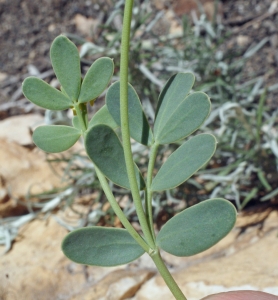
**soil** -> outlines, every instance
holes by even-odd
[[[111,5],[111,1],[95,1],[51,0],[33,1],[29,0],[25,1],[17,0],[0,0],[0,47],[1,51],[0,62],[0,104],[24,99],[21,90],[21,81],[30,74],[30,68],[35,67],[35,71],[41,73],[51,70],[51,65],[49,57],[49,50],[51,43],[56,36],[62,33],[77,33],[73,17],[79,14],[88,17],[98,17],[101,11],[107,11]],[[0,111],[0,119],[4,119],[10,116],[25,113],[30,111],[21,106],[9,105],[4,105]],[[48,80],[52,78],[48,76],[43,79]],[[23,107],[28,104],[23,103]],[[50,72],[53,78],[53,72]],[[36,111],[36,108],[31,111]]]
[[[49,47],[54,38],[58,35],[65,32],[76,34],[76,28],[73,21],[75,15],[80,14],[86,17],[96,18],[101,9],[105,9],[105,4],[101,5],[101,1],[46,0],[36,1],[5,0],[0,2],[1,27],[0,28],[1,33],[0,40],[1,50],[0,65],[0,69],[10,75],[24,74],[29,71],[27,68],[29,64],[33,64],[38,68],[40,72],[46,71],[50,68],[49,53]],[[94,2],[99,4],[94,6]]]
[[[50,44],[56,36],[62,33],[68,33],[78,38],[92,39],[91,37],[82,35],[76,27],[75,17],[79,15],[102,22],[106,20],[114,4],[112,0],[89,0],[85,1],[61,0],[43,0],[39,1],[23,0],[0,0],[0,46],[1,50],[0,63],[1,77],[7,79],[0,83],[1,90],[0,97],[0,104],[13,100],[23,99],[20,90],[20,84],[30,70],[30,66],[35,66],[40,73],[51,70],[49,55]],[[248,73],[256,76],[263,75],[267,86],[276,83],[278,58],[278,36],[277,29],[278,17],[277,10],[278,2],[273,0],[247,0],[224,0],[221,9],[224,24],[236,33],[231,36],[231,41],[237,37],[241,41],[248,41],[248,45],[255,45],[268,36],[269,40],[246,67],[247,79]],[[185,13],[194,6],[190,0],[190,5],[184,5],[188,2],[178,1],[159,1],[153,0],[154,4],[159,3],[156,7],[163,7],[161,3],[172,5],[178,15]],[[0,119],[4,119],[11,114],[18,114],[23,112],[15,109],[7,113],[0,113]],[[211,2],[213,0],[202,1],[202,3]],[[270,11],[269,16],[265,15]],[[247,22],[251,22],[250,27]]]
[[[277,83],[278,67],[278,30],[277,32],[278,17],[277,10],[278,2],[270,0],[266,1],[252,0],[246,1],[241,0],[237,1],[224,1],[224,23],[229,25],[234,33],[234,38],[235,36],[239,45],[242,39],[247,38],[249,48],[253,47],[268,37],[268,40],[266,43],[247,63],[244,70],[246,80],[251,77],[263,76],[265,81],[266,87]],[[273,93],[268,100],[268,104],[274,108],[277,108],[277,93]]]

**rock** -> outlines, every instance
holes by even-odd
[[[183,29],[181,24],[182,23],[177,20],[176,14],[170,9],[169,9],[164,13],[163,17],[158,20],[152,28],[152,32],[156,35],[163,36],[163,35],[167,35],[169,34],[173,36],[177,36],[181,37],[183,33]]]
[[[172,12],[174,11],[169,9],[169,10],[166,11],[165,14],[162,19],[163,20],[167,21],[169,24],[169,28],[168,33],[173,36],[177,36],[181,37],[183,34],[183,29],[181,24],[182,23],[178,21],[174,12]]]
[[[78,31],[87,37],[91,36],[92,33],[94,29],[98,24],[99,21],[91,18],[87,18],[84,16],[80,14],[76,14],[74,18],[74,22]]]
[[[46,160],[45,153],[36,148],[32,150],[22,146],[15,142],[4,139],[0,139],[0,182],[0,216],[3,217],[14,216],[19,215],[27,211],[26,206],[18,203],[18,200],[25,201],[26,197],[29,193],[34,194],[52,190],[55,188],[62,187],[67,183],[61,183],[61,176],[62,174],[61,165],[56,164],[52,164],[52,168]],[[60,174],[58,175],[54,173],[53,168]]]
[[[139,287],[155,273],[150,270],[140,270],[132,268],[132,266],[123,266],[110,268],[94,267],[87,267],[73,263],[65,257],[60,248],[61,242],[67,233],[65,229],[56,223],[52,217],[47,221],[36,220],[23,227],[11,251],[1,258],[0,267],[0,292],[12,293],[14,300],[29,299],[35,299],[46,300],[50,299],[87,300],[87,299],[94,300],[108,299],[115,300],[125,299],[134,295]]]
[[[0,138],[5,138],[10,141],[13,141],[21,145],[29,145],[33,144],[31,132],[38,126],[43,124],[44,119],[41,115],[35,114],[28,114],[26,115],[15,116],[5,119],[0,122]]]
[[[174,300],[163,280],[159,275],[153,277],[155,271],[154,266],[149,257],[145,254],[138,260],[128,265],[111,268],[89,267],[78,265],[68,260],[63,254],[60,248],[61,242],[67,232],[64,228],[57,224],[53,218],[49,218],[47,221],[35,220],[22,228],[11,251],[0,259],[0,293],[9,295],[8,300],[35,299],[46,300],[50,299],[85,300],[119,300],[123,299],[142,300],[158,300],[163,299]],[[234,231],[220,243],[197,257],[172,259],[163,254],[166,261],[173,266],[172,271],[179,285],[190,300],[198,300],[212,293],[242,289],[259,290],[278,295],[277,229],[278,225],[278,212],[267,212],[240,218]],[[264,227],[260,227],[263,221]]]
[[[27,211],[26,205],[19,204],[18,200],[25,201],[27,194],[37,194],[66,186],[66,182],[62,183],[61,179],[63,174],[62,168],[64,167],[62,163],[51,163],[51,166],[46,160],[46,154],[39,149],[33,147],[32,132],[37,126],[42,125],[44,119],[41,115],[35,114],[30,114],[11,117],[0,122],[0,211],[0,216],[5,217],[19,215]],[[68,155],[74,151],[81,151],[85,148],[78,141],[71,149],[63,154]]]
[[[236,42],[239,47],[247,47],[250,42],[250,40],[249,36],[243,35],[238,35],[236,38]]]
[[[71,268],[71,263],[64,257],[60,247],[61,241],[66,234],[66,230],[57,224],[54,220],[50,219],[48,222],[36,220],[23,227],[12,250],[7,254],[1,258],[0,275],[0,281],[3,289],[8,292],[12,291],[15,296],[13,299],[46,299],[59,299],[56,295],[60,293],[68,295],[75,292],[79,292],[85,279],[84,270],[75,268]],[[80,285],[78,288],[78,282]]]
[[[190,258],[175,258],[175,260],[180,260],[180,268],[174,273],[174,277],[184,293],[190,300],[198,300],[210,294],[227,291],[248,289],[264,291],[278,296],[278,282],[277,237],[278,213],[273,211],[264,223],[264,228],[260,231],[258,226],[251,227],[243,234],[239,236],[240,228],[236,228],[232,234],[234,236],[234,240],[227,249],[227,251],[220,256],[212,253],[210,260],[198,260],[197,262],[186,267],[187,260],[194,260],[194,257]],[[133,300],[157,300],[161,299],[174,300],[164,282],[160,276],[156,276],[143,285],[136,295]]]
[[[81,299],[88,300],[121,300],[126,299],[135,295],[140,286],[152,276],[155,272],[144,270],[132,270],[134,271],[123,269],[125,270],[118,270],[111,272],[107,275],[101,280],[86,290],[82,293],[71,299],[72,300],[77,300]]]
[[[7,79],[8,75],[7,73],[0,72],[0,82],[5,81],[3,80]]]

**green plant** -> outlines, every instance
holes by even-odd
[[[172,143],[186,138],[200,127],[210,113],[210,101],[207,95],[201,92],[189,93],[194,83],[194,75],[190,73],[180,73],[173,76],[168,80],[160,95],[153,130],[149,125],[136,92],[128,82],[128,65],[130,30],[133,0],[126,1],[122,37],[120,72],[120,80],[109,87],[106,97],[106,105],[88,121],[87,104],[93,104],[95,100],[106,88],[113,74],[113,61],[108,58],[101,58],[95,61],[82,81],[81,76],[79,55],[76,46],[64,36],[57,37],[52,44],[50,53],[53,67],[61,86],[61,91],[56,90],[41,80],[34,77],[26,78],[23,84],[24,95],[32,102],[44,108],[54,110],[63,110],[71,108],[74,112],[73,126],[55,125],[37,127],[32,138],[36,145],[47,152],[59,152],[69,149],[82,135],[87,153],[94,164],[96,172],[105,195],[122,223],[125,229],[89,227],[76,230],[68,234],[62,244],[62,249],[66,256],[75,262],[88,265],[113,266],[127,263],[136,259],[146,252],[150,255],[169,288],[176,299],[186,299],[165,265],[160,255],[160,249],[177,256],[190,256],[204,251],[226,236],[233,227],[236,219],[236,209],[225,199],[213,199],[204,201],[180,213],[168,221],[156,236],[154,229],[152,215],[152,193],[171,189],[184,182],[209,161],[216,149],[216,139],[211,134],[200,134],[183,143],[167,160],[153,178],[154,167],[159,146]],[[107,179],[122,187],[131,191],[136,210],[143,234],[139,234],[132,226],[119,206],[109,186]],[[133,159],[130,138],[151,148],[146,178],[141,174]],[[114,131],[118,126],[121,130],[122,142]],[[145,208],[140,197],[140,190],[144,190],[145,200]]]
[[[238,210],[243,209],[246,205],[250,206],[277,197],[278,191],[276,187],[277,177],[278,156],[277,137],[277,109],[271,104],[278,87],[277,83],[268,87],[269,78],[267,74],[273,74],[271,67],[265,74],[261,68],[253,73],[248,66],[254,58],[259,53],[268,41],[267,37],[257,43],[240,47],[235,42],[234,36],[229,26],[219,22],[209,22],[200,9],[200,16],[193,17],[193,23],[185,15],[181,18],[175,16],[175,20],[180,26],[178,31],[152,30],[156,28],[162,29],[164,22],[159,24],[165,11],[157,11],[151,8],[151,1],[134,1],[134,11],[131,29],[132,39],[130,45],[129,79],[141,99],[147,116],[152,120],[154,116],[152,105],[156,107],[159,90],[173,72],[193,72],[197,80],[194,85],[194,91],[203,91],[209,95],[213,103],[212,108],[213,112],[199,130],[204,133],[213,133],[218,141],[217,149],[212,161],[206,168],[199,171],[193,177],[180,187],[166,193],[155,194],[153,199],[155,207],[154,218],[162,214],[171,215],[180,210],[182,206],[189,206],[210,197],[222,197],[234,202]],[[100,56],[106,55],[115,59],[115,72],[114,76],[118,77],[120,50],[120,34],[117,20],[122,18],[122,1],[114,0],[110,10],[105,12],[107,16],[105,24],[98,27],[93,39],[98,41],[98,45],[88,42],[82,43],[80,54],[82,62],[86,64]],[[168,150],[173,150],[180,142],[160,148],[158,154],[159,161],[166,159]],[[77,42],[81,42],[77,38],[73,36]],[[169,14],[165,19],[169,21]],[[144,169],[146,165],[141,164]]]

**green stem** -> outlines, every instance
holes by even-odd
[[[117,202],[109,186],[105,177],[97,167],[95,166],[96,173],[98,177],[101,184],[103,190],[112,208],[120,220],[123,225],[142,248],[148,253],[150,253],[150,248],[147,244],[143,239],[136,231],[132,226],[128,220],[120,207]]]
[[[155,244],[153,229],[151,229],[153,225],[148,222],[143,208],[135,174],[133,158],[131,149],[128,113],[128,64],[130,33],[130,27],[132,14],[133,0],[126,0],[124,15],[122,37],[120,71],[120,103],[121,125],[123,145],[126,165],[131,191],[134,202],[141,227],[145,237],[146,241],[150,247],[149,255],[151,256],[159,271],[172,293],[177,300],[186,300],[186,299],[171,275],[160,256],[159,250]],[[148,174],[147,190],[148,196],[148,212],[147,212],[149,219],[152,215],[151,210],[151,194],[150,189],[152,178],[152,169]],[[150,166],[153,170],[158,145],[153,145],[152,150]]]
[[[156,157],[159,145],[159,144],[154,143],[151,148],[150,153],[148,168],[147,177],[146,196],[145,206],[146,208],[146,214],[149,225],[149,229],[150,227],[154,240],[155,238],[155,236],[153,224],[152,202],[152,194],[151,187],[153,175],[153,171],[155,164]]]
[[[160,255],[159,250],[152,255],[151,256],[160,274],[169,288],[172,293],[176,299],[177,300],[187,300],[186,298],[180,289],[169,271],[165,265]]]
[[[88,124],[88,120],[87,109],[86,104],[80,103],[76,103],[74,106],[74,108],[78,117],[80,123],[82,128],[83,133],[87,130]]]
[[[129,124],[128,115],[128,65],[129,51],[130,33],[130,29],[132,14],[133,0],[127,0],[125,5],[123,25],[122,34],[121,55],[120,68],[120,103],[121,125],[123,145],[125,159],[127,171],[128,176],[132,195],[137,213],[140,224],[146,240],[148,244],[152,249],[156,249],[153,237],[146,218],[141,199],[135,173],[133,158],[131,149],[130,136]]]

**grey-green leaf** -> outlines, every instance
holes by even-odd
[[[236,221],[236,217],[237,213],[233,205],[225,199],[210,199],[202,202],[189,208],[178,214],[168,221],[162,228],[157,237],[157,245],[165,251],[176,256],[189,256],[197,254],[210,248],[227,235],[232,229]]]
[[[153,140],[153,135],[150,127],[146,117],[142,108],[140,100],[136,92],[133,87],[129,83],[128,88],[128,110],[130,133],[131,137],[141,144],[147,145],[151,145]],[[109,111],[112,116],[117,124],[121,127],[120,112],[120,84],[121,83],[117,82],[110,86],[107,92],[106,99],[106,104]]]
[[[175,108],[175,107],[181,103],[192,88],[194,84],[195,78],[193,73],[188,72],[186,73],[178,73],[170,77],[170,78],[166,83],[161,92],[159,96],[159,100],[156,112],[156,118],[157,126],[161,123],[169,112],[171,113]]]
[[[81,78],[81,74],[79,53],[77,48],[66,36],[60,35],[54,39],[50,51],[50,55],[54,71],[60,83],[69,97],[70,97],[72,101],[77,101],[80,92]]]
[[[80,122],[79,117],[76,115],[74,115],[72,119],[72,123],[75,129],[76,128],[78,130],[82,131],[82,126]]]
[[[70,108],[73,104],[71,100],[58,90],[52,87],[41,79],[34,77],[29,77],[24,80],[22,88],[24,96],[35,104],[43,108],[51,110],[64,110]]]
[[[171,143],[184,138],[188,136],[199,128],[203,124],[210,112],[211,106],[209,98],[205,93],[199,92],[195,92],[187,97],[177,105],[175,103],[173,98],[172,105],[176,107],[174,111],[171,107],[171,112],[167,113],[162,123],[158,126],[155,125],[154,130],[155,139],[157,143],[162,144],[166,144]]]
[[[165,143],[172,142],[185,137],[197,129],[192,128],[193,124],[191,125],[191,129],[187,127],[193,119],[197,118],[202,120],[202,118],[195,115],[190,118],[189,123],[186,119],[189,112],[192,108],[192,104],[187,109],[185,103],[183,103],[186,97],[190,91],[194,83],[195,78],[192,73],[179,73],[172,76],[167,82],[162,91],[160,95],[156,113],[156,117],[154,127],[154,134],[156,141],[162,144]],[[199,124],[194,119],[194,124]],[[171,133],[175,133],[173,137],[171,137]],[[187,122],[184,124],[182,123]]]
[[[88,227],[86,228],[78,229],[68,234],[62,242],[62,250],[69,259],[77,263],[89,265],[108,267],[126,264],[140,257],[145,252],[137,243],[125,229],[97,227]]]
[[[78,101],[81,103],[85,103],[95,99],[103,92],[109,83],[113,74],[114,70],[114,64],[112,59],[105,57],[103,57],[96,60],[91,66],[85,76],[81,86],[81,89]]]
[[[96,125],[103,124],[108,126],[114,129],[118,128],[119,126],[114,120],[110,113],[109,112],[106,105],[104,105],[101,109],[96,112],[90,121],[88,126],[91,127],[92,127]]]
[[[214,153],[216,148],[216,140],[214,136],[209,134],[201,134],[192,138],[187,141],[175,151],[171,154],[167,160],[162,166],[153,180],[151,187],[152,191],[161,191],[174,188],[182,183],[192,176],[195,172],[207,163]]]
[[[131,189],[130,188],[124,156],[123,147],[118,137],[114,131],[108,126],[102,124],[90,128],[87,132],[85,138],[85,145],[86,151],[89,157],[107,178],[114,182],[114,183],[127,189]],[[145,185],[142,177],[136,165],[135,166],[136,176],[138,184],[140,189],[143,189]]]
[[[69,126],[59,125],[47,125],[45,126],[40,126],[36,128],[33,134],[33,140],[36,145],[41,149],[47,152],[56,153],[64,151],[68,149],[74,145],[81,135],[81,131],[75,128]]]

